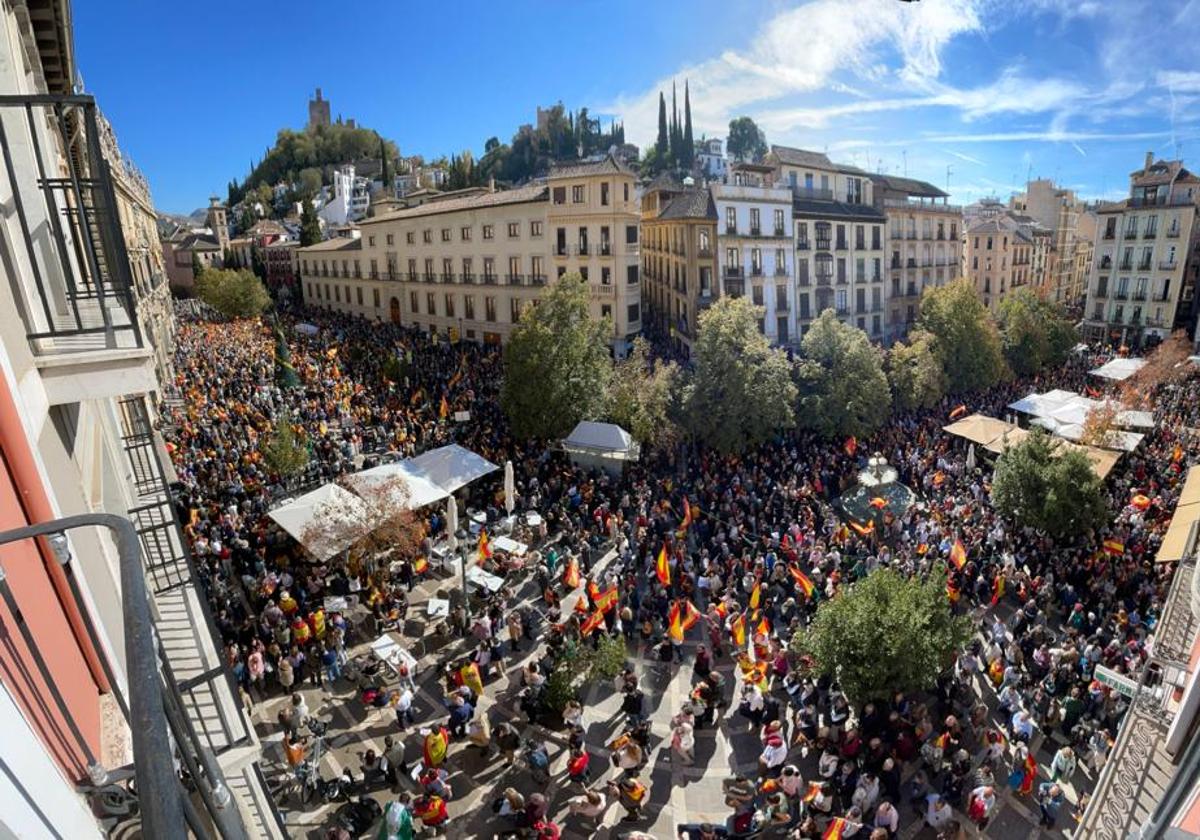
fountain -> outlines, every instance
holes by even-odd
[[[877,532],[881,532],[884,517],[888,514],[897,517],[904,515],[917,501],[916,494],[908,487],[898,481],[898,472],[878,451],[868,459],[867,467],[858,473],[856,486],[839,497],[837,504],[846,518],[860,525],[873,524]]]

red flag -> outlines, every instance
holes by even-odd
[[[874,532],[874,521],[870,521],[865,527],[856,522],[850,522],[849,524],[852,529],[861,536],[868,536]]]
[[[684,601],[684,613],[682,621],[683,629],[686,631],[696,624],[700,617],[698,609],[689,601]]]
[[[857,439],[853,436],[849,436],[844,443],[844,450],[849,457],[854,457],[857,449]]]
[[[869,505],[873,508],[879,510],[888,506],[888,501],[881,497],[874,497],[869,501]]]
[[[955,420],[966,414],[968,410],[965,404],[960,404],[951,411],[949,416],[951,420]]]

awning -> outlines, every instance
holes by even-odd
[[[1006,432],[1010,431],[1016,427],[1004,421],[981,414],[973,414],[943,427],[943,430],[949,433],[986,447]]]
[[[408,473],[422,478],[449,494],[454,492],[469,483],[500,468],[476,453],[455,444],[451,444],[424,453],[414,458],[399,462]]]
[[[354,492],[363,497],[373,492],[385,492],[395,496],[394,503],[398,504],[400,509],[415,510],[447,498],[450,494],[420,475],[413,473],[402,462],[383,465],[347,476],[345,480]]]
[[[562,443],[563,449],[569,452],[582,452],[606,457],[636,459],[640,453],[640,447],[633,440],[629,432],[615,424],[590,421],[581,421]]]
[[[1008,430],[991,442],[984,446],[987,450],[996,454],[1002,454],[1004,450],[1010,446],[1014,446],[1026,438],[1031,433],[1027,430],[1014,426]]]
[[[326,560],[349,547],[374,527],[375,523],[370,522],[368,508],[365,502],[353,493],[336,484],[330,483],[290,501],[269,512],[271,518],[318,560]],[[326,529],[321,524],[330,524]]]
[[[1191,467],[1188,472],[1174,512],[1173,517],[1156,556],[1156,562],[1178,562],[1197,548],[1190,539],[1195,523],[1200,519],[1200,467]]]
[[[1136,358],[1114,358],[1105,364],[1088,372],[1092,375],[1115,381],[1122,381],[1131,377],[1147,363],[1144,359]]]

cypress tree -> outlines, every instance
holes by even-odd
[[[674,80],[672,83],[672,112],[670,126],[669,143],[670,157],[672,165],[678,165],[680,153],[679,119],[678,114],[676,88]]]
[[[685,168],[690,170],[694,162],[694,143],[692,121],[690,107],[690,99],[687,79],[685,82],[684,126],[683,141],[683,159],[682,164]]]
[[[385,142],[381,136],[380,141],[381,175],[382,186],[385,191],[389,190],[391,186],[391,178],[388,159]]]
[[[665,163],[669,150],[669,146],[665,99],[661,90],[660,97],[658,121],[658,133],[656,143],[656,152],[660,163]]]

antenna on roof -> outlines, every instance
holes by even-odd
[[[946,191],[949,195],[950,191],[950,185],[952,170],[952,165],[947,164],[946,169]]]
[[[908,175],[907,168],[907,153],[906,149],[902,150],[903,164],[903,172],[905,177],[909,176]]]

